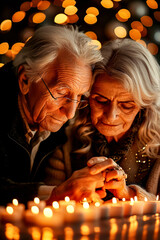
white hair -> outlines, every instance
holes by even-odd
[[[43,72],[47,69],[48,65],[54,61],[58,55],[59,51],[62,49],[67,49],[75,58],[83,60],[84,64],[91,66],[95,64],[97,61],[101,61],[102,57],[100,51],[96,49],[95,45],[91,45],[91,39],[82,32],[78,31],[78,29],[72,26],[66,27],[68,26],[55,26],[49,25],[40,28],[36,30],[33,36],[27,41],[25,45],[15,58],[13,62],[14,66],[18,68],[22,64],[25,68],[27,76],[29,77],[31,81],[35,81],[39,78],[39,74]]]
[[[130,39],[124,39],[122,40],[118,39],[116,40],[110,41],[102,46],[102,55],[104,60],[98,64],[95,70],[94,79],[98,75],[104,72],[120,81],[128,91],[132,93],[135,101],[143,110],[145,114],[144,120],[140,128],[138,133],[140,141],[144,144],[147,144],[146,151],[147,155],[151,157],[155,157],[160,158],[160,156],[158,156],[160,144],[160,67],[157,62],[155,58],[145,47],[138,43]]]

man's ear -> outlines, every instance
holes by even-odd
[[[21,65],[18,69],[18,81],[20,90],[23,95],[26,95],[28,93],[30,85],[30,82],[27,77],[25,73],[25,70],[23,65]]]

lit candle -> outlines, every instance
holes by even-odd
[[[83,200],[82,204],[77,204],[76,207],[75,212],[80,215],[80,218],[83,218],[83,221],[95,221],[99,219],[100,218],[100,214],[99,207],[98,207],[94,205],[90,205],[87,201],[88,200],[84,201]]]
[[[123,211],[123,215],[124,217],[128,217],[132,215],[132,206],[133,206],[130,201],[126,201],[124,197],[121,202],[121,203],[123,206],[124,210]]]
[[[77,201],[71,200],[70,199],[67,195],[64,199],[65,200],[60,200],[59,202],[60,208],[67,209],[65,208],[69,205],[71,205],[75,206],[76,202]]]
[[[145,197],[144,201],[145,199],[145,201],[143,209],[143,214],[155,214],[156,213],[157,205],[156,201],[148,201],[146,197]]]
[[[142,215],[143,213],[143,211],[144,201],[134,201],[132,197],[130,200],[130,204],[132,205],[132,215]]]
[[[22,218],[22,214],[18,211],[17,211],[11,206],[7,206],[3,212],[2,213],[2,220],[5,221],[13,222],[16,221],[20,221]]]
[[[159,195],[157,195],[156,199],[157,207],[156,212],[159,213],[160,213],[160,202]]]
[[[117,200],[114,196],[112,199],[112,203],[107,203],[107,204],[109,208],[109,216],[110,218],[121,217],[123,216],[124,209],[123,205],[119,202],[117,202]]]
[[[32,207],[31,205],[31,208],[26,210],[24,214],[24,218],[26,222],[30,223],[35,224],[36,215],[40,214],[39,213],[39,208],[38,207],[33,205]]]
[[[32,206],[37,206],[38,207],[40,212],[44,211],[43,210],[46,206],[46,202],[44,201],[40,201],[40,200],[37,196],[36,198],[35,196],[34,201],[30,201],[27,203],[28,209],[31,209]]]
[[[19,203],[17,199],[13,199],[11,204],[10,202],[8,205],[9,206],[11,206],[14,210],[15,211],[19,211],[19,213],[23,215],[25,209],[25,205],[21,203]]]

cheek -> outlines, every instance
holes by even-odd
[[[95,108],[91,108],[91,120],[93,125],[96,125],[101,115],[102,115],[100,111]]]
[[[137,114],[138,114],[138,111],[137,111],[133,112],[133,113],[129,115],[125,115],[123,118],[123,119],[125,123],[125,126],[126,124],[129,128],[130,127],[135,119]]]

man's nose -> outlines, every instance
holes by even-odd
[[[72,119],[75,115],[76,110],[78,105],[77,102],[71,101],[68,102],[68,103],[63,106],[65,113],[65,114],[68,119]]]

